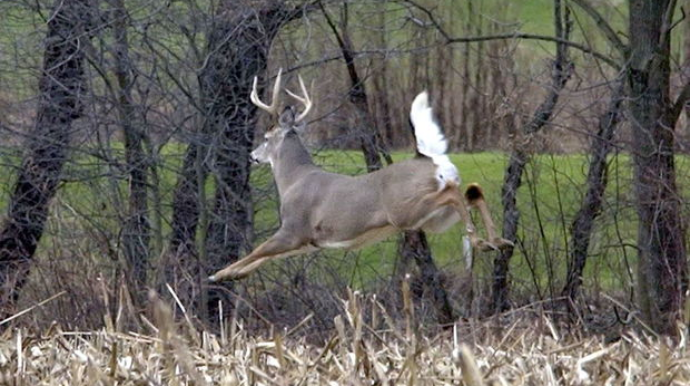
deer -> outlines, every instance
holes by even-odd
[[[250,96],[251,103],[270,114],[275,123],[264,133],[264,140],[251,154],[252,162],[271,165],[280,201],[279,211],[281,223],[276,233],[243,258],[216,272],[208,278],[210,282],[242,279],[268,261],[312,252],[326,248],[356,250],[383,240],[399,232],[419,230],[434,233],[443,232],[462,219],[471,245],[481,251],[492,251],[515,247],[513,243],[498,236],[481,187],[476,183],[470,184],[462,195],[460,174],[446,153],[448,142],[434,119],[427,91],[419,93],[411,104],[410,119],[416,141],[416,156],[363,175],[351,176],[328,172],[316,165],[299,136],[306,128],[305,118],[312,108],[312,102],[302,79],[298,76],[302,97],[285,88],[286,93],[304,106],[300,113],[290,104],[278,115],[277,109],[281,87],[282,70],[277,73],[270,104],[263,103],[258,96],[256,76]],[[478,209],[489,239],[479,238],[470,215],[470,208]]]

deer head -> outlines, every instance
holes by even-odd
[[[304,119],[311,109],[312,103],[304,83],[301,76],[298,77],[303,97],[297,95],[286,89],[285,91],[292,97],[304,105],[304,110],[298,114],[293,106],[287,106],[279,116],[277,113],[277,106],[279,102],[279,96],[281,85],[281,80],[282,68],[278,73],[273,89],[273,93],[270,105],[264,103],[258,98],[257,83],[257,77],[254,78],[253,88],[250,97],[251,101],[259,108],[269,113],[275,119],[277,119],[277,124],[264,133],[264,140],[251,154],[253,160],[259,163],[269,163],[273,165],[279,149],[284,141],[287,134],[293,131],[298,133],[304,128],[305,124]]]

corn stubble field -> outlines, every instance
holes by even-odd
[[[0,384],[5,385],[395,385],[589,385],[686,385],[690,380],[690,356],[687,351],[687,327],[679,327],[678,340],[664,339],[645,333],[644,327],[623,329],[612,339],[593,334],[583,335],[580,329],[558,324],[526,307],[485,321],[463,320],[446,330],[429,335],[420,332],[423,326],[417,326],[409,294],[404,294],[405,318],[398,326],[378,302],[350,292],[349,300],[343,301],[343,313],[334,320],[336,328],[331,337],[321,344],[310,343],[298,333],[301,325],[308,322],[309,317],[291,330],[254,335],[245,329],[242,322],[232,318],[222,325],[218,334],[197,330],[183,309],[176,319],[172,306],[150,294],[150,310],[143,320],[149,333],[124,332],[106,320],[107,327],[96,332],[63,331],[57,324],[39,334],[21,329],[6,329],[0,341]]]

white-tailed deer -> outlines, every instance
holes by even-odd
[[[303,82],[299,77],[303,98],[286,90],[288,94],[304,105],[304,110],[298,115],[293,107],[288,107],[278,116],[277,109],[281,77],[279,72],[274,86],[271,104],[267,105],[258,99],[255,78],[251,99],[255,105],[271,114],[278,124],[265,133],[265,141],[252,152],[254,161],[271,164],[280,198],[281,227],[275,234],[245,257],[210,276],[209,281],[243,278],[267,261],[326,248],[356,249],[379,241],[401,231],[422,229],[431,232],[442,232],[463,218],[468,235],[473,246],[484,251],[513,247],[512,243],[497,236],[481,188],[476,184],[470,184],[464,195],[459,191],[460,179],[457,169],[446,154],[447,142],[434,120],[426,92],[419,93],[412,104],[410,118],[414,129],[418,156],[365,175],[349,176],[326,172],[313,163],[311,156],[297,135],[304,127],[304,118],[313,106]],[[478,238],[469,213],[470,206],[479,209],[490,241]]]

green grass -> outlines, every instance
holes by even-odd
[[[515,286],[547,292],[552,276],[560,279],[564,276],[569,249],[570,227],[584,191],[584,183],[589,160],[584,155],[537,155],[526,169],[518,196],[518,207],[520,211],[519,244],[511,264]],[[40,255],[51,254],[56,241],[71,238],[86,250],[93,251],[95,260],[108,258],[99,250],[100,237],[105,237],[116,247],[119,226],[127,200],[127,183],[125,178],[113,179],[113,169],[94,157],[83,154],[74,154],[64,173],[70,182],[64,183],[53,203],[47,234],[42,240]],[[597,221],[592,241],[585,279],[588,284],[611,288],[630,283],[630,267],[635,267],[635,245],[637,224],[634,209],[629,156],[620,155],[609,159],[610,179],[603,212]],[[389,276],[397,263],[398,249],[397,237],[358,252],[326,251],[326,257],[321,262],[348,279],[354,287],[365,287],[377,278]],[[499,231],[502,223],[501,190],[507,159],[506,153],[451,154],[452,160],[459,168],[464,183],[477,182],[482,185]],[[262,166],[254,168],[251,179],[254,195],[256,245],[276,230],[279,224],[277,199],[270,168]],[[170,230],[172,196],[184,150],[184,145],[174,144],[163,148],[161,152],[160,178],[162,227],[160,231],[166,241]],[[433,255],[437,264],[450,273],[465,270],[462,254],[463,227],[459,224],[442,234],[428,235]],[[315,156],[315,161],[328,170],[348,174],[364,174],[364,161],[359,151],[322,151]],[[0,205],[5,213],[15,167],[4,167],[0,173],[4,183],[0,188]],[[690,157],[678,156],[678,182],[684,197],[689,193],[686,182],[690,169]],[[478,277],[490,277],[493,254],[477,253],[475,267]],[[4,156],[3,165],[19,165],[16,157]],[[113,144],[113,156],[122,160],[121,145]],[[207,199],[212,201],[214,186],[210,178],[207,187]],[[395,161],[411,157],[405,153],[394,153]],[[485,231],[477,217],[475,221],[481,234]]]

